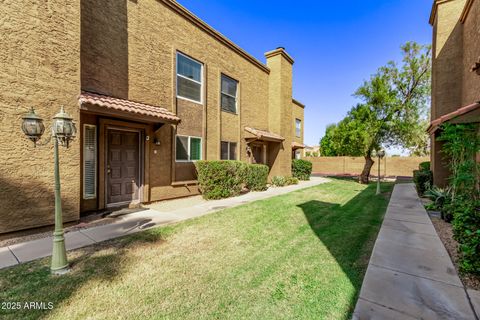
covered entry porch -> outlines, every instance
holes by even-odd
[[[263,164],[267,165],[271,169],[274,165],[277,160],[277,157],[280,151],[283,150],[283,143],[285,140],[285,138],[277,134],[268,131],[245,127],[245,130],[247,134],[245,138],[247,146],[246,150],[249,163],[258,164]]]
[[[171,184],[172,152],[172,141],[176,126],[181,121],[176,115],[164,108],[159,107],[89,92],[82,92],[79,99],[81,130],[81,194],[80,207],[81,213],[115,207],[130,206],[137,206],[141,203],[152,201],[150,189],[152,185]],[[159,182],[156,176],[166,172],[169,176],[168,181]],[[160,164],[164,172],[154,171],[153,166]]]

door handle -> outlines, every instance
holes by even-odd
[[[110,174],[111,172],[111,170],[110,165],[107,165],[107,174]]]

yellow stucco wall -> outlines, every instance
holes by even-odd
[[[25,138],[21,129],[22,117],[32,105],[44,119],[46,128],[44,137],[49,137],[52,118],[63,105],[78,123],[79,117],[77,98],[80,88],[80,1],[55,0],[51,1],[9,1],[2,1],[0,8],[0,106],[0,233],[38,226],[52,224],[54,220],[54,207],[53,147],[52,143],[34,148],[32,143]],[[68,150],[61,147],[60,154],[62,191],[65,221],[77,220],[79,214],[80,160],[79,143],[77,139]]]
[[[431,114],[432,120],[480,100],[480,76],[476,73],[471,71],[472,66],[478,61],[480,54],[480,7],[479,1],[461,0],[436,0],[432,14],[431,22],[433,26],[433,54],[432,77],[432,99]],[[441,151],[441,142],[437,141],[438,132],[431,136],[431,166],[433,171],[435,184],[441,186],[446,184],[449,173],[444,156]]]

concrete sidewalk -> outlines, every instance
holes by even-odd
[[[170,224],[197,217],[227,208],[238,206],[243,204],[284,194],[294,191],[318,185],[322,183],[328,182],[328,179],[313,177],[310,181],[305,181],[298,184],[281,188],[271,188],[263,192],[253,192],[240,196],[226,199],[209,201],[189,207],[183,208],[169,212],[162,212],[151,209],[122,216],[119,220],[110,224],[69,232],[65,234],[67,251],[83,247],[107,240],[116,238],[146,230],[158,226]],[[50,256],[52,249],[52,237],[47,237],[41,239],[20,243],[5,247],[0,248],[0,269],[45,257]]]
[[[428,215],[418,197],[413,183],[396,184],[380,231],[376,241],[354,313],[353,319],[477,319],[468,295],[457,274],[450,258],[446,250],[438,236]]]

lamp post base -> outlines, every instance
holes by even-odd
[[[59,269],[52,269],[51,267],[51,274],[54,275],[63,275],[68,273],[72,270],[69,267],[68,263],[67,265]]]
[[[67,273],[69,270],[69,264],[67,258],[64,238],[63,231],[55,231],[54,233],[53,248],[52,253],[51,270],[52,274],[56,274],[59,275]]]

